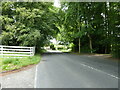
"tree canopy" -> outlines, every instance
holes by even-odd
[[[36,46],[38,48],[42,47],[49,39],[55,36],[58,31],[58,29],[55,24],[57,19],[56,14],[57,16],[57,9],[53,7],[53,5],[52,3],[42,2],[6,2],[2,3],[2,16],[0,16],[0,17],[2,21],[2,44],[9,45],[13,45],[30,46]]]
[[[73,50],[85,53],[111,53],[116,56],[119,57],[120,53],[120,23],[119,16],[120,18],[120,13],[119,8],[120,10],[120,4],[116,2],[94,2],[69,2],[65,3],[62,3],[61,11],[64,15],[64,18],[62,14],[61,18],[61,22],[65,22],[61,25],[60,33],[58,35],[58,39],[64,41],[69,42],[73,42],[74,44]]]
[[[118,57],[120,56],[120,19],[119,21],[120,13],[120,3],[114,2],[62,2],[61,4],[61,8],[57,8],[53,6],[53,3],[47,2],[3,2],[2,5],[2,15],[0,16],[0,20],[2,23],[2,32],[1,37],[3,46],[4,45],[10,45],[31,46],[36,46],[37,51],[38,50],[46,44],[48,44],[50,39],[52,38],[56,38],[57,40],[61,41],[65,44],[70,44],[70,43],[74,44],[72,50],[75,51],[83,53],[111,53],[113,56]]]

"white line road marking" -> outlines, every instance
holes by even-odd
[[[36,67],[35,76],[34,84],[34,88],[36,88],[37,79],[37,75],[38,69],[37,70],[38,65],[37,63]]]
[[[120,79],[120,78],[111,74],[107,73],[103,71],[90,66],[83,64],[81,64],[82,66],[87,67],[94,70],[104,73],[107,75],[117,79]]]

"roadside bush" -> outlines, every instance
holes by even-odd
[[[120,58],[120,44],[116,44],[112,46],[112,53],[111,51],[112,56],[116,58]]]
[[[55,50],[55,48],[53,44],[51,44],[50,47],[52,50]]]
[[[5,64],[9,64],[13,62],[13,59],[11,58],[7,58],[9,59],[4,59],[2,63]]]

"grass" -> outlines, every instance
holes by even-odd
[[[39,63],[40,59],[40,55],[36,55],[34,56],[27,57],[21,58],[0,58],[0,65],[1,69],[0,72],[5,71],[13,70],[18,69],[22,67],[30,65]]]

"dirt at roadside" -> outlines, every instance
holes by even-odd
[[[116,61],[119,61],[120,59],[116,58],[113,58],[109,53],[108,55],[104,54],[96,54],[92,56],[95,56],[108,59]]]
[[[95,56],[97,57],[109,59],[109,60],[120,61],[120,59],[116,58],[113,58],[112,55],[108,54],[97,54],[91,53],[93,54],[87,53],[89,54],[83,53],[82,54],[76,53],[72,53],[70,54],[82,55]]]

